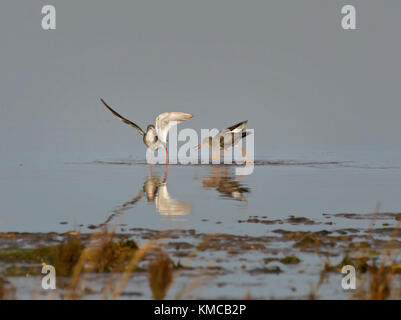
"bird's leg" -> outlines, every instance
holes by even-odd
[[[152,178],[152,163],[150,166],[150,170],[149,177]]]
[[[166,158],[166,163],[168,166],[169,162],[168,151],[166,147],[165,146]]]
[[[218,153],[212,156],[211,160],[215,159],[217,156],[225,154],[227,151],[223,151],[225,152]]]
[[[241,150],[246,159],[248,163],[252,162],[253,161],[249,160],[245,152],[242,147],[236,146],[237,147]]]
[[[168,168],[170,167],[166,166],[165,177],[164,175],[164,180],[167,181],[168,175]]]
[[[146,157],[147,158],[148,151],[149,153],[149,158],[150,159],[146,159],[147,163],[147,164],[151,164],[153,156],[153,152],[149,147],[147,150]]]

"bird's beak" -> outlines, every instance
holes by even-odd
[[[202,142],[201,144],[198,144],[195,148],[195,150],[199,150],[202,146]]]

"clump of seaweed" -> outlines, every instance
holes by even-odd
[[[302,224],[309,225],[316,224],[316,222],[312,220],[305,217],[296,217],[293,215],[292,215],[287,219],[284,221],[291,224]]]
[[[249,271],[250,274],[279,274],[283,272],[279,266],[276,265],[271,267],[265,266],[263,266],[259,268],[257,268],[250,270]]]
[[[297,264],[301,262],[301,261],[298,257],[294,255],[290,255],[290,256],[285,257],[279,260],[282,264]]]
[[[294,244],[294,247],[298,247],[305,248],[314,246],[318,246],[322,244],[321,240],[314,235],[310,234],[304,235],[301,239]]]
[[[106,230],[92,245],[88,258],[88,263],[87,268],[91,271],[98,272],[102,272],[123,271],[126,264],[132,255],[134,251],[138,249],[136,243],[132,240],[122,240],[114,241],[114,233],[110,233]]]
[[[280,259],[281,258],[270,257],[266,258],[263,260],[265,264],[267,264],[271,262],[279,262],[286,265],[290,265],[299,264],[301,261],[301,259],[294,255],[290,255],[285,257]]]
[[[48,264],[52,264],[57,272],[57,275],[64,276],[70,276],[74,267],[78,261],[83,249],[83,245],[81,241],[78,237],[69,237],[67,241],[59,245],[54,246],[50,248],[49,253],[48,260],[49,258]]]

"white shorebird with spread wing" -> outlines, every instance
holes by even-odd
[[[166,142],[168,133],[171,127],[177,124],[188,120],[194,117],[191,113],[177,112],[166,112],[158,115],[155,122],[155,126],[151,124],[147,126],[146,132],[143,131],[139,126],[127,119],[122,116],[115,111],[101,98],[101,102],[106,106],[106,108],[125,123],[137,129],[139,133],[143,136],[143,141],[146,146],[152,150],[156,150],[160,148],[164,148],[166,152],[166,163],[169,164],[168,151],[167,152]]]

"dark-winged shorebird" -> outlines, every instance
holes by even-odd
[[[164,148],[166,152],[166,161],[169,165],[168,151],[167,150],[166,143],[168,132],[172,126],[190,119],[193,118],[193,115],[189,113],[179,112],[166,112],[161,114],[156,117],[155,126],[151,124],[147,126],[146,133],[137,125],[119,114],[109,106],[107,104],[102,98],[101,101],[112,114],[121,119],[125,123],[135,128],[143,137],[143,141],[145,145],[153,151],[160,148]]]
[[[216,154],[212,156],[212,160],[218,156],[226,153],[229,148],[233,147],[237,147],[241,150],[247,161],[247,162],[251,162],[246,155],[245,151],[241,147],[236,145],[238,142],[249,134],[249,132],[244,131],[248,123],[247,119],[246,121],[241,122],[220,131],[213,137],[207,137],[196,147],[200,148],[203,146],[207,146],[213,150],[217,150],[222,152]]]

